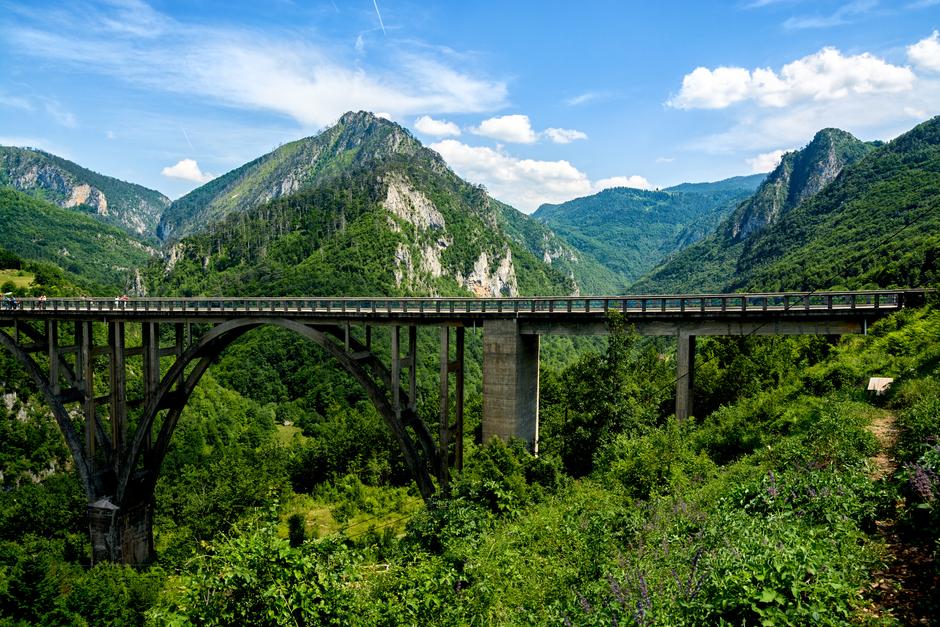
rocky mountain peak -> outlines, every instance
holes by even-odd
[[[379,165],[394,159],[419,157],[431,163],[431,168],[439,172],[443,162],[437,154],[425,148],[405,129],[396,123],[365,111],[351,112],[343,114],[336,124],[317,135],[288,143],[198,188],[176,201],[165,213],[158,228],[159,237],[165,240],[176,239],[192,233],[208,223],[224,219],[228,214],[244,212],[252,207],[320,185],[329,180],[362,169],[377,170]]]
[[[730,239],[737,241],[744,240],[779,220],[782,216],[805,200],[814,196],[836,178],[846,166],[856,162],[873,149],[875,144],[862,142],[849,133],[836,128],[828,128],[817,132],[812,141],[803,149],[785,154],[777,168],[773,170],[751,198],[741,204],[730,218]]]

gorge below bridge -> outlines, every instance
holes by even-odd
[[[222,351],[250,330],[267,325],[283,327],[319,345],[360,384],[395,437],[424,499],[447,484],[451,467],[462,465],[465,328],[483,328],[483,439],[518,437],[537,452],[539,404],[539,348],[541,335],[592,335],[608,333],[610,317],[615,311],[641,335],[673,336],[677,339],[676,416],[683,420],[692,414],[695,337],[713,335],[861,334],[878,317],[924,301],[925,290],[881,290],[877,291],[594,297],[452,298],[219,298],[89,298],[23,299],[16,310],[0,310],[0,343],[18,359],[41,391],[65,439],[87,497],[92,560],[141,564],[153,558],[153,491],[180,414],[203,374]],[[440,415],[435,435],[416,410],[417,328],[436,327],[440,330]],[[387,326],[389,341],[376,351],[372,329]],[[144,379],[128,387],[128,367]]]

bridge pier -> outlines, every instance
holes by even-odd
[[[484,320],[483,329],[483,439],[484,443],[496,436],[504,440],[515,437],[526,441],[533,452],[538,453],[539,365],[539,334],[521,334],[518,319]]]
[[[680,331],[678,335],[676,390],[676,418],[681,421],[687,420],[693,413],[693,391],[696,336]]]

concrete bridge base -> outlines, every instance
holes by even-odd
[[[153,540],[153,506],[149,503],[142,503],[135,506],[120,508],[107,499],[102,499],[88,505],[89,530],[92,547],[92,563],[110,562],[130,564],[144,564],[151,560],[154,553]]]

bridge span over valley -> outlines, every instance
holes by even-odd
[[[204,372],[224,349],[250,330],[267,324],[286,328],[319,345],[361,385],[396,438],[421,492],[426,498],[448,482],[450,468],[462,462],[465,328],[483,328],[483,439],[521,437],[537,452],[539,401],[539,344],[541,335],[587,335],[608,333],[610,317],[615,311],[641,334],[675,337],[678,343],[676,366],[676,416],[683,420],[692,414],[695,337],[713,335],[861,334],[878,317],[924,301],[926,290],[879,290],[875,291],[496,298],[357,298],[257,297],[135,298],[127,301],[111,298],[23,299],[16,309],[0,309],[0,343],[22,363],[44,396],[63,433],[88,498],[93,559],[140,563],[153,556],[152,521],[154,486],[180,413]],[[440,335],[440,415],[435,434],[418,414],[416,398],[417,328],[438,327]],[[143,375],[142,394],[130,399],[127,381],[128,364]],[[379,348],[373,340],[374,327],[387,327],[388,343]]]

